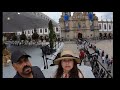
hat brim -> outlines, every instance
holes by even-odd
[[[55,60],[54,59],[54,64],[58,65],[61,60],[68,59],[72,59],[76,61],[78,63],[80,63],[80,59],[76,57],[63,57],[59,58]]]

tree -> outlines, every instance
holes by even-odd
[[[23,31],[22,30],[22,34],[20,36],[20,40],[26,40],[27,38]]]
[[[13,41],[16,41],[17,40],[17,36],[15,34],[12,38]]]
[[[34,29],[34,32],[32,36],[32,39],[36,41],[37,43],[39,36],[37,33],[36,29]]]
[[[52,50],[54,46],[53,46],[56,39],[56,35],[53,29],[53,25],[51,20],[50,20],[48,25],[49,27],[50,33],[49,31],[49,36],[50,42],[49,40],[51,50]]]
[[[43,36],[38,37],[40,38],[41,42],[43,42]]]

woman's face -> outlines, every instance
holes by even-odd
[[[73,68],[74,62],[72,59],[66,59],[61,61],[61,65],[64,71],[69,71]]]

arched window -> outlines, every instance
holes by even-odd
[[[111,29],[111,25],[109,23],[109,29]]]
[[[73,27],[75,28],[76,27],[76,23],[74,21],[73,23]]]
[[[47,29],[45,29],[45,32],[47,32]]]
[[[40,33],[42,33],[42,29],[40,29]]]
[[[29,30],[28,29],[28,34],[30,34]]]
[[[106,29],[106,24],[104,24],[104,29]]]
[[[58,32],[58,28],[56,28],[56,32]]]
[[[84,22],[83,24],[83,28],[87,27],[86,26]]]
[[[99,24],[99,29],[101,29],[101,24]]]

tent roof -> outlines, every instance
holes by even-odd
[[[44,28],[48,27],[49,20],[52,20],[53,24],[53,26],[57,26],[58,24],[56,22],[46,15],[40,12],[39,13],[33,12],[3,12],[3,32],[13,32],[25,30],[29,29],[38,28]]]

